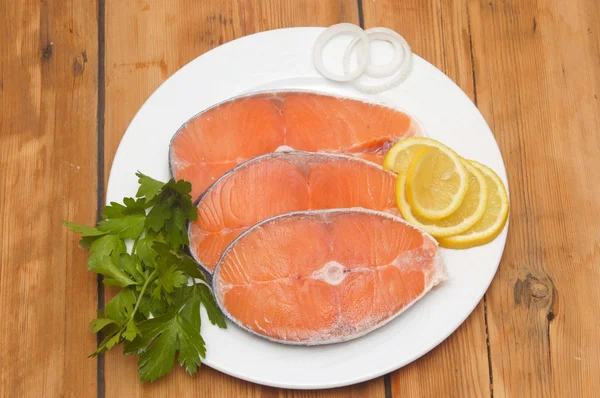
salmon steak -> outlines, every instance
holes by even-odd
[[[354,157],[304,152],[277,152],[258,157],[241,164],[220,178],[207,190],[198,203],[198,218],[188,226],[191,254],[204,269],[211,274],[225,248],[238,236],[253,225],[275,215],[298,211],[357,207],[388,212],[399,215],[394,198],[395,174],[373,163]]]
[[[395,318],[447,277],[436,241],[432,237],[395,216],[386,213],[362,209],[335,209],[290,213],[269,218],[247,230],[229,245],[216,267],[213,279],[213,290],[218,304],[229,319],[247,331],[276,342],[300,345],[317,345],[347,341],[369,333]]]
[[[386,153],[393,144],[402,138],[423,133],[420,123],[408,114],[386,106],[356,100],[309,92],[290,91],[252,94],[232,99],[208,109],[193,117],[178,130],[171,141],[169,153],[169,162],[172,175],[176,180],[184,179],[192,183],[192,197],[195,201],[218,178],[239,164],[254,157],[272,152],[282,147],[302,151],[340,153],[356,156],[381,164]]]

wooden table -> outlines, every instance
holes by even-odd
[[[188,396],[215,397],[525,397],[591,397],[600,395],[600,323],[597,318],[600,302],[600,8],[599,0],[434,0],[286,0],[48,0],[32,1],[0,0],[0,396],[5,397],[141,397]],[[61,218],[93,224],[103,201],[108,171],[121,136],[143,102],[168,76],[205,51],[244,35],[275,28],[312,25],[327,26],[344,20],[367,27],[387,26],[401,33],[417,53],[449,75],[477,104],[498,140],[508,171],[511,196],[511,225],[504,258],[489,290],[467,321],[450,337],[426,356],[390,375],[348,388],[309,392],[279,390],[244,382],[205,367],[193,378],[180,370],[153,384],[143,385],[137,381],[135,357],[124,357],[118,349],[97,360],[86,358],[97,342],[86,326],[106,294],[94,275],[85,269],[86,251],[77,247],[77,237],[60,225]]]

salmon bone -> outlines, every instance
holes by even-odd
[[[347,273],[345,267],[341,264],[335,261],[330,261],[324,265],[321,269],[313,272],[313,278],[322,280],[331,285],[339,285],[345,278]]]

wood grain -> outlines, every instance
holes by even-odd
[[[0,346],[0,397],[87,396],[96,394],[96,361],[85,357],[95,349],[96,339],[86,326],[95,315],[97,292],[95,275],[86,271],[86,251],[78,247],[78,238],[63,226],[59,220],[71,220],[92,224],[96,216],[97,149],[96,144],[97,67],[96,4],[90,1],[36,2],[5,1],[0,3],[0,192]]]
[[[580,397],[595,396],[600,388],[600,330],[595,315],[600,307],[600,235],[597,228],[600,221],[600,102],[600,3],[595,0],[470,1],[362,0],[365,26],[390,26],[405,36],[415,51],[449,75],[477,104],[496,135],[507,165],[511,195],[511,223],[505,255],[487,296],[485,315],[483,303],[451,337],[426,356],[392,375],[391,390],[393,397],[432,396],[484,396]],[[86,326],[96,310],[96,277],[85,270],[86,252],[77,247],[77,238],[59,223],[65,219],[91,224],[96,218],[97,144],[96,128],[98,65],[97,1],[47,0],[34,2],[0,1],[0,190],[0,397],[96,396],[96,360],[86,358],[97,342]],[[356,1],[190,0],[106,1],[105,118],[105,178],[120,138],[137,110],[160,83],[191,59],[218,45],[253,32],[287,26],[328,25],[342,21],[359,22]],[[118,349],[107,355],[105,366],[106,396],[323,397],[385,397],[383,378],[351,387],[324,391],[288,391],[243,382],[206,367],[193,378],[178,369],[170,376],[145,387],[137,381],[135,357],[124,357]],[[486,315],[490,346],[486,346]]]
[[[600,60],[600,5],[596,0],[554,1],[524,2],[504,1],[471,1],[469,5],[479,106],[499,141],[508,171],[511,196],[511,224],[504,259],[488,293],[488,313],[494,397],[526,396],[537,397],[596,397],[600,388],[600,346],[597,314],[600,307],[600,236],[598,227],[600,220],[600,135],[597,130],[600,123]]]
[[[238,0],[205,2],[156,0],[131,2],[108,1],[106,5],[106,99],[105,154],[106,176],[121,137],[135,113],[157,86],[178,69],[199,55],[219,45],[247,34],[282,27],[320,25],[329,25],[344,21],[358,23],[358,10],[355,1],[281,1]],[[193,379],[179,368],[169,376],[150,385],[143,385],[137,381],[135,357],[125,357],[117,350],[106,355],[106,396],[148,397],[179,396],[234,397],[381,397],[385,396],[383,378],[348,388],[312,392],[290,391],[260,386],[233,378],[204,366]]]
[[[403,1],[387,0],[363,1],[365,28],[380,26],[390,27],[400,33],[410,44],[414,52],[434,65],[444,72],[462,88],[473,101],[475,97],[471,58],[468,12],[465,1],[436,1],[426,2],[419,0]],[[490,395],[490,386],[483,301],[481,302],[470,316],[458,330],[440,345],[421,359],[393,373],[391,377],[392,392],[394,397],[433,396],[438,397],[484,397]]]

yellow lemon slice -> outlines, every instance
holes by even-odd
[[[468,174],[461,158],[451,149],[442,145],[437,147],[426,147],[413,158],[406,174],[406,198],[411,206],[414,213],[424,218],[435,220],[448,217],[459,208],[467,192],[469,183]]]
[[[448,217],[438,220],[430,220],[414,214],[409,203],[407,202],[405,190],[406,182],[406,176],[402,174],[398,176],[396,184],[396,202],[399,209],[404,218],[410,223],[427,232],[437,238],[460,234],[475,225],[482,217],[485,211],[487,200],[488,191],[486,182],[483,174],[475,167],[465,161],[464,165],[468,173],[469,184],[467,192],[462,203],[457,210]]]
[[[488,195],[486,208],[484,213],[480,220],[470,228],[458,235],[441,238],[439,242],[441,246],[449,248],[463,249],[486,244],[494,240],[501,232],[508,218],[509,206],[509,202],[507,193],[504,184],[495,172],[488,167],[471,160],[471,164],[479,169],[484,176],[488,189]]]
[[[411,137],[397,142],[387,153],[383,163],[384,169],[392,171],[399,174],[407,171],[411,162],[417,153],[428,147],[447,148],[437,140],[425,137]]]

